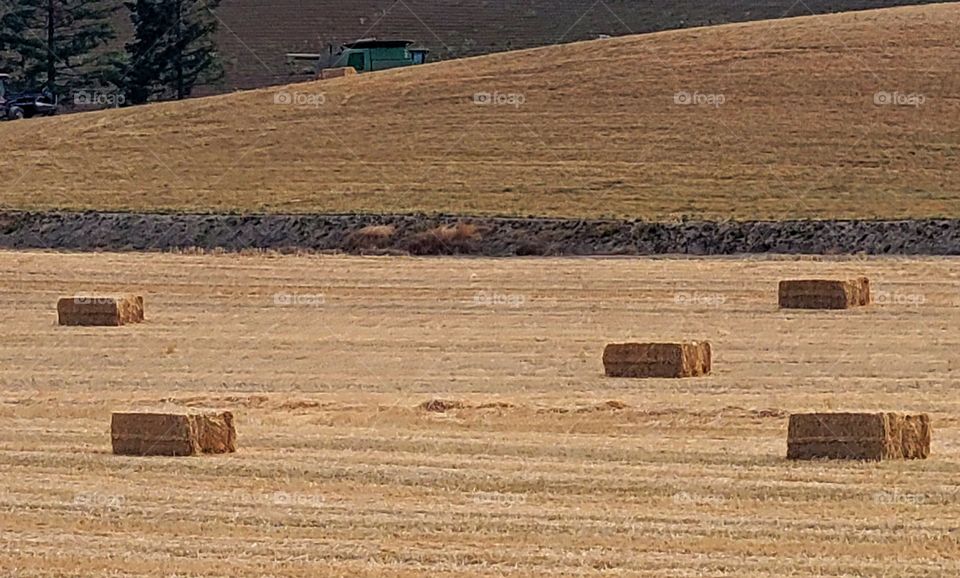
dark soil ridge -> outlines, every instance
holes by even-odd
[[[689,255],[784,254],[960,255],[960,219],[904,220],[732,221],[720,222],[694,221],[664,222],[527,218],[470,217],[447,215],[266,215],[152,214],[92,212],[9,212],[0,212],[0,249],[49,249],[87,251],[165,251],[189,249],[236,251],[257,249],[378,254],[407,254],[428,255],[455,254],[503,257],[539,255],[639,255],[680,254]]]

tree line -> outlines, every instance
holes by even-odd
[[[197,85],[216,82],[224,75],[215,40],[218,20],[214,12],[221,0],[16,0],[0,0],[0,72],[11,74],[17,84],[34,89],[42,89],[61,97],[80,91],[110,91],[123,97],[119,102],[130,104],[142,104],[150,101],[188,98]],[[120,51],[116,45],[117,31],[114,25],[120,20],[122,11],[127,11],[132,27],[132,36]]]

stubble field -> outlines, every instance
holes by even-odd
[[[952,260],[407,259],[256,255],[60,254],[0,252],[0,553],[0,575],[31,576],[504,576],[583,575],[678,576],[945,576],[960,573],[960,427],[957,420],[960,271]],[[925,411],[935,420],[933,455],[926,461],[880,463],[791,463],[784,459],[787,415],[793,411],[827,409]],[[238,454],[197,458],[129,458],[110,454],[109,412],[145,407],[232,409],[237,415],[241,446]],[[603,378],[599,354],[608,341],[710,339],[715,349],[715,374],[686,381]],[[791,276],[849,276],[870,275],[879,304],[859,311],[787,313],[776,310],[776,281]],[[64,294],[141,291],[147,302],[147,323],[115,329],[56,327],[55,300]],[[432,399],[462,402],[463,407],[440,413],[417,408]]]

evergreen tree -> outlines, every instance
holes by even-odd
[[[0,1],[0,72],[7,73],[17,73],[22,66],[21,60],[16,53],[16,49],[25,32],[28,23],[32,17],[32,8],[18,3]]]
[[[103,50],[105,44],[116,37],[110,18],[121,6],[112,0],[15,0],[9,21],[13,34],[4,41],[19,58],[21,75],[28,84],[41,85],[56,93],[62,93],[74,86],[89,84],[90,77],[100,77],[107,62],[107,56]]]
[[[134,28],[134,39],[126,45],[128,62],[124,83],[128,104],[141,104],[150,100],[172,98],[181,99],[188,98],[197,84],[213,82],[222,78],[223,71],[217,51],[215,36],[218,22],[212,11],[219,5],[219,0],[131,0],[126,2]]]

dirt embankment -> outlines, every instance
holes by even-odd
[[[491,256],[558,255],[641,255],[666,254],[715,255],[762,253],[799,254],[836,254],[853,253],[919,255],[960,255],[960,220],[864,221],[786,221],[649,223],[636,221],[493,218],[411,215],[228,215],[36,212],[0,212],[0,248],[135,251],[195,249],[236,251],[251,249],[334,251],[357,253],[461,254]]]

